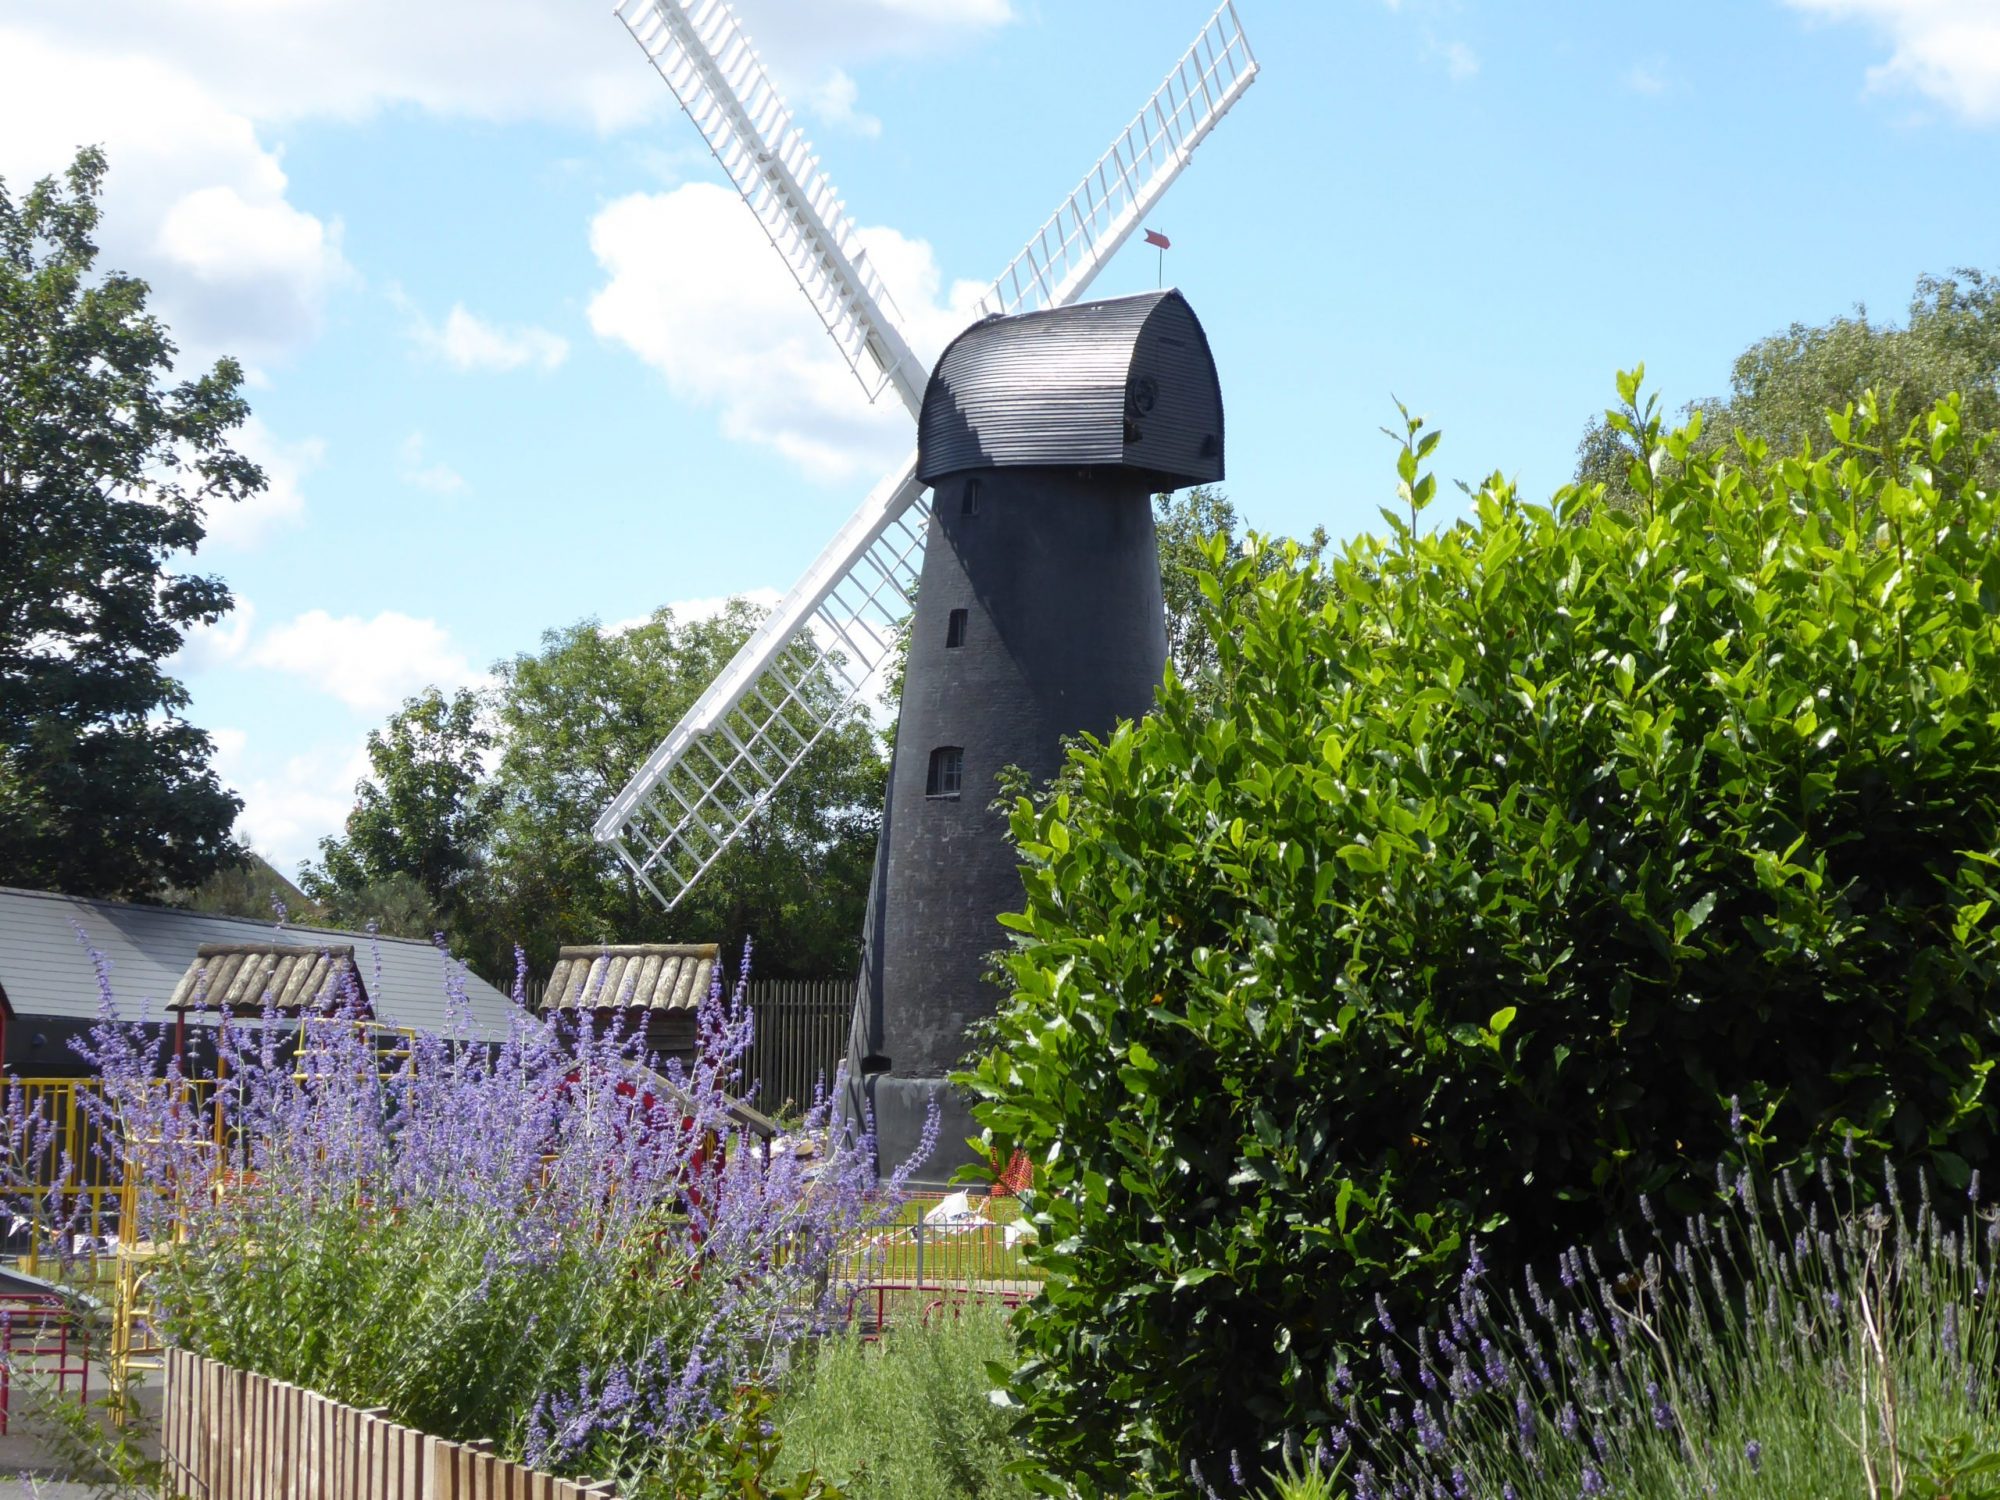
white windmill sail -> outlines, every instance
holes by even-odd
[[[913,454],[881,481],[597,821],[595,828],[670,910],[764,807],[780,784],[891,662],[898,628],[912,605],[929,517]],[[926,374],[910,355],[843,209],[723,0],[627,0],[619,12],[705,136],[867,388],[893,384],[915,418]],[[1224,0],[1160,87],[979,301],[982,313],[1013,313],[1075,302],[1183,170],[1195,148],[1253,81],[1259,69],[1231,0]]]
[[[623,0],[616,12],[670,87],[753,212],[873,401],[885,385],[892,386],[913,416],[919,411],[927,373],[883,308],[892,302],[870,263],[841,201],[725,0]]]
[[[1104,265],[1150,213],[1204,139],[1258,75],[1258,65],[1231,0],[1224,0],[1163,82],[1078,185],[1013,259],[976,306],[981,314],[1011,314],[1068,305],[1080,297]]]

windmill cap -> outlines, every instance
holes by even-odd
[[[1112,467],[1145,474],[1167,489],[1224,478],[1223,406],[1207,337],[1187,300],[1175,288],[1016,315],[989,317],[963,331],[946,348],[929,380],[919,419],[918,478],[927,484],[952,473],[1010,467]]]

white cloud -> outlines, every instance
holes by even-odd
[[[565,361],[570,350],[567,341],[553,332],[534,326],[508,328],[486,321],[459,304],[454,304],[441,329],[417,313],[411,329],[420,346],[458,371],[506,372],[530,365],[553,371]]]
[[[363,119],[387,107],[412,105],[434,113],[491,120],[558,119],[609,131],[664,117],[675,108],[671,95],[607,8],[564,0],[438,0],[416,7],[399,0],[286,0],[279,4],[240,0],[101,0],[88,7],[60,4],[14,8],[28,13],[9,21],[18,33],[90,49],[101,57],[145,55],[197,81],[227,108],[260,121],[285,122],[308,118]],[[884,56],[920,54],[1005,24],[1014,12],[1001,0],[737,0],[742,22],[782,86],[794,92],[833,69]],[[0,93],[14,69],[0,67]]]
[[[881,120],[857,110],[858,87],[853,78],[837,67],[820,83],[803,91],[804,107],[817,118],[837,128],[870,138],[880,136]]]
[[[1480,61],[1472,49],[1460,40],[1448,43],[1442,50],[1448,74],[1454,81],[1463,81],[1476,75],[1480,69]]]
[[[437,494],[452,494],[464,492],[468,486],[462,475],[442,461],[426,462],[425,441],[422,432],[412,432],[401,444],[399,476],[406,485]]]
[[[241,502],[213,504],[206,513],[208,543],[242,549],[257,545],[273,527],[298,524],[305,511],[302,477],[324,459],[325,443],[315,436],[290,443],[278,437],[256,416],[249,417],[235,435],[235,446],[264,470],[267,488]]]
[[[213,760],[219,777],[244,800],[234,831],[277,867],[295,875],[299,863],[316,857],[320,838],[341,833],[354,802],[354,787],[370,770],[364,749],[351,741],[284,756],[269,766],[258,752],[265,747],[242,729],[222,728],[210,732],[218,750]]]
[[[2000,124],[2000,7],[1991,0],[1785,0],[1792,8],[1829,19],[1860,21],[1885,34],[1893,49],[1888,61],[1871,69],[1868,76],[1873,87],[1916,90],[1972,124]]]
[[[775,448],[807,474],[824,481],[872,476],[907,449],[912,437],[909,417],[890,396],[871,405],[736,193],[717,185],[693,182],[665,193],[627,195],[602,209],[591,225],[591,245],[607,280],[589,304],[590,325],[602,337],[623,343],[661,373],[676,396],[716,407],[729,437]],[[931,359],[970,319],[970,304],[984,287],[965,281],[941,296],[942,277],[930,246],[886,228],[866,228],[859,236],[901,313],[901,324],[920,358]]]
[[[36,36],[11,16],[0,28],[0,174],[18,186],[66,168],[80,142],[103,143],[111,163],[104,203],[100,266],[142,275],[152,284],[154,309],[166,318],[188,362],[205,364],[223,351],[253,359],[284,354],[317,331],[327,296],[351,271],[340,251],[338,227],[292,205],[277,153],[263,144],[251,119],[227,106],[171,64],[124,49],[109,52],[93,39],[53,40]]]
[[[1655,59],[1635,64],[1626,70],[1622,77],[1623,84],[1629,91],[1648,96],[1657,96],[1663,94],[1669,86],[1669,78],[1666,66],[1661,60]]]
[[[395,708],[406,698],[434,684],[447,690],[479,680],[466,657],[453,645],[446,630],[434,620],[386,610],[370,618],[334,615],[316,608],[265,632],[243,658],[249,664],[295,675],[352,708],[375,713]]]
[[[180,648],[171,660],[170,669],[177,675],[203,671],[227,664],[240,658],[249,645],[255,618],[255,607],[249,600],[239,598],[231,612],[212,624],[196,626],[187,633]]]
[[[0,21],[0,175],[18,185],[64,168],[80,142],[103,142],[111,160],[102,264],[146,277],[187,361],[204,364],[224,351],[253,362],[283,358],[317,333],[330,291],[354,274],[342,253],[340,223],[295,203],[278,153],[261,133],[303,119],[358,121],[395,106],[485,120],[552,119],[609,131],[669,121],[678,107],[615,18],[574,0],[439,0],[417,7],[395,0],[103,0],[95,4],[12,5]],[[1012,18],[1008,0],[740,0],[744,22],[779,83],[794,99],[842,128],[870,129],[847,69],[879,57],[917,54],[982,34]],[[518,363],[559,363],[548,337],[530,338]],[[496,346],[467,328],[474,360],[516,348],[504,336]]]

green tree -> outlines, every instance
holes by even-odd
[[[273,921],[281,905],[288,921],[297,924],[308,924],[325,920],[325,913],[302,891],[263,858],[252,851],[247,853],[244,864],[223,868],[195,889],[175,893],[171,904],[203,912]]]
[[[1695,400],[1687,410],[1702,414],[1706,453],[1724,450],[1738,429],[1782,454],[1825,451],[1831,441],[1827,415],[1859,402],[1871,390],[1882,410],[1914,417],[1951,393],[1959,394],[1965,427],[1978,432],[2000,427],[2000,278],[1975,269],[1960,269],[1945,277],[1925,275],[1917,283],[1904,327],[1872,320],[1865,307],[1821,325],[1794,324],[1749,346],[1733,363],[1729,395]],[[1630,477],[1636,441],[1604,417],[1591,421],[1579,445],[1576,477],[1579,483],[1603,483],[1613,504],[1630,505],[1636,500]],[[1982,458],[1977,471],[1983,483],[2000,484],[2000,449]]]
[[[1183,684],[1212,683],[1219,666],[1218,648],[1210,633],[1210,611],[1200,589],[1200,579],[1214,570],[1207,546],[1213,536],[1224,538],[1225,554],[1231,561],[1246,555],[1246,542],[1235,506],[1220,489],[1210,485],[1155,496],[1155,521],[1167,626],[1169,661]],[[1306,557],[1318,559],[1330,541],[1324,527],[1317,527],[1299,549]],[[1281,547],[1265,547],[1258,554],[1266,570],[1280,565]]]
[[[592,835],[594,821],[746,639],[760,615],[740,599],[713,618],[681,623],[664,608],[638,627],[608,637],[593,620],[545,634],[541,651],[501,663],[493,700],[503,753],[493,783],[498,800],[488,866],[492,895],[480,951],[485,964],[511,967],[510,944],[520,942],[536,970],[545,969],[561,943],[719,940],[731,951],[747,936],[758,943],[758,973],[769,977],[843,975],[855,967],[886,771],[874,730],[858,709],[828,732],[739,839],[671,913]]]
[[[343,886],[328,884],[318,886],[318,919],[328,925],[358,932],[372,930],[387,936],[430,940],[443,932],[457,953],[469,951],[483,930],[476,925],[479,913],[474,907],[459,913],[463,927],[455,930],[440,913],[429,892],[416,878],[399,870]],[[485,964],[477,967],[481,974],[505,988],[513,973],[512,957],[508,953],[484,954]]]
[[[228,436],[247,416],[238,365],[226,359],[195,378],[174,379],[175,344],[146,306],[148,287],[138,278],[94,270],[105,157],[86,148],[60,180],[45,177],[16,200],[0,182],[0,866],[9,882],[107,897],[156,898],[169,886],[191,887],[242,856],[229,834],[240,804],[212,773],[210,737],[180,716],[188,694],[162,667],[191,627],[220,619],[234,602],[220,579],[173,571],[170,562],[200,546],[205,506],[240,500],[265,485],[259,469],[229,446]]]
[[[366,744],[371,774],[355,785],[356,803],[347,820],[344,836],[321,839],[319,866],[308,866],[301,877],[307,894],[330,910],[351,920],[356,914],[400,935],[429,935],[439,923],[456,936],[464,933],[498,794],[486,783],[483,758],[496,744],[477,693],[462,688],[449,697],[434,687],[404,703],[382,730],[371,731]],[[412,883],[421,896],[412,900]]]

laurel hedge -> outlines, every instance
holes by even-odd
[[[1200,691],[1168,681],[1154,715],[1076,750],[1054,794],[1012,812],[1026,883],[993,1050],[967,1076],[993,1149],[1031,1154],[1044,1293],[1020,1323],[1022,1361],[1009,1387],[1044,1458],[1085,1494],[1175,1489],[1265,1467],[1286,1436],[1325,1420],[1330,1370],[1380,1374],[1371,1342],[1455,1280],[1475,1245],[1497,1272],[1615,1231],[1639,1205],[1700,1210],[1719,1162],[1771,1166],[1835,1148],[1900,1155],[1957,1184],[1994,1155],[1995,896],[2000,870],[2000,503],[1967,478],[1989,439],[1962,432],[1955,400],[1902,429],[1871,405],[1833,417],[1829,451],[1794,457],[1663,425],[1621,376],[1638,509],[1614,509],[1590,486],[1531,505],[1497,475],[1474,492],[1466,520],[1431,529],[1433,431],[1408,423],[1385,536],[1359,538],[1327,565],[1244,557],[1205,582],[1221,673]]]

